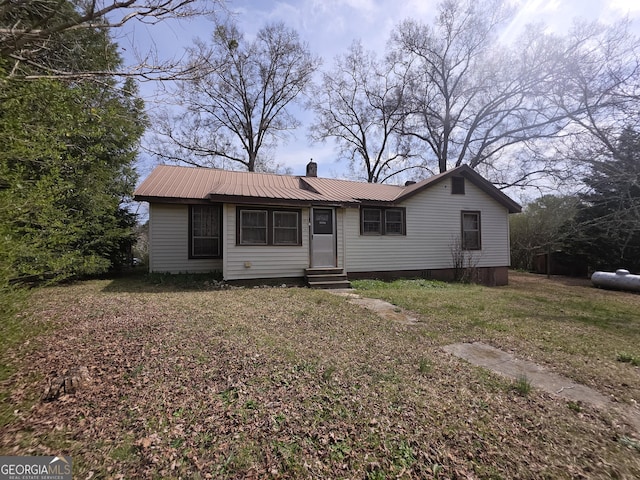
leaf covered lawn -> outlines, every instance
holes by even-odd
[[[518,394],[506,380],[443,353],[441,341],[426,321],[414,326],[391,322],[329,293],[299,288],[189,289],[149,284],[137,278],[86,282],[36,291],[22,320],[43,323],[47,332],[25,342],[9,359],[17,372],[4,384],[12,414],[0,434],[1,455],[72,454],[75,478],[532,478],[640,478],[640,453],[631,431],[620,419],[585,405],[570,405],[535,389],[527,395]],[[81,391],[42,403],[38,398],[51,378],[77,366],[87,366],[92,380]]]

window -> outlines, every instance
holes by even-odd
[[[464,195],[465,193],[465,181],[464,177],[452,177],[451,179],[451,183],[452,187],[451,192],[453,194],[459,194]]]
[[[285,210],[269,208],[260,209],[256,208],[237,208],[237,233],[236,244],[241,245],[301,245],[301,210]]]
[[[219,206],[207,205],[190,205],[190,227],[189,258],[221,258],[221,247],[220,243],[221,233],[220,225],[221,211]]]
[[[463,250],[481,250],[481,235],[480,212],[463,211],[461,214],[461,223],[462,225],[461,230],[462,246]]]
[[[406,235],[405,208],[361,208],[361,235]]]
[[[298,222],[298,213],[291,211],[273,211],[273,243],[276,245],[297,245],[299,242],[298,235],[299,231]]]
[[[381,223],[381,209],[370,209],[362,209],[362,233],[365,235],[370,234],[374,234],[378,235],[382,234]]]
[[[390,235],[402,235],[404,230],[403,225],[403,211],[396,209],[388,209],[384,211],[385,215],[385,234]]]
[[[247,245],[267,245],[267,211],[263,210],[240,210],[240,244]]]

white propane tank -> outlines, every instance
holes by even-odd
[[[592,283],[596,286],[611,289],[637,291],[640,292],[640,275],[631,274],[627,269],[618,269],[615,273],[609,272],[597,271],[592,274],[591,279]]]

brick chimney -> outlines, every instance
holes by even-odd
[[[306,170],[306,176],[309,177],[317,177],[317,163],[315,163],[312,158],[308,164],[307,163]]]

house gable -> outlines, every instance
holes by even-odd
[[[517,213],[521,212],[522,208],[519,204],[506,195],[487,180],[467,165],[463,165],[431,177],[427,179],[407,187],[394,200],[397,202],[401,202],[415,195],[428,188],[431,188],[440,183],[451,179],[455,177],[461,177],[467,180],[483,191],[497,202],[506,207],[510,213]]]

